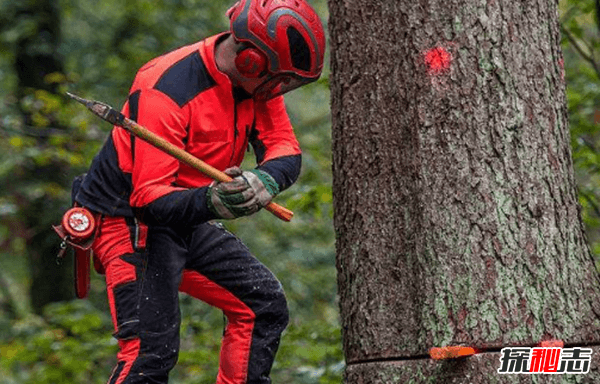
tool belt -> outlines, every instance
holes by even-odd
[[[95,213],[84,207],[76,206],[67,211],[63,216],[60,225],[54,225],[53,229],[62,240],[61,249],[57,257],[59,262],[64,257],[69,246],[74,249],[75,256],[74,261],[74,273],[75,291],[78,298],[82,299],[87,297],[90,285],[90,261],[92,257],[92,246],[96,235],[100,226],[101,214]],[[97,271],[99,265],[94,264]]]

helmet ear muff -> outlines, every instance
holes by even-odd
[[[248,78],[258,78],[267,70],[267,60],[264,54],[252,47],[243,47],[237,54],[235,58],[235,66],[239,73]]]

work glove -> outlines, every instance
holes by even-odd
[[[279,187],[276,181],[267,173],[257,169],[250,171],[243,171],[237,167],[226,169],[226,174],[234,179],[229,182],[213,182],[209,187],[207,191],[207,200],[208,208],[218,217],[224,219],[232,219],[253,214],[268,204],[279,191]]]

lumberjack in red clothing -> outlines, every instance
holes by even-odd
[[[210,220],[235,218],[253,214],[269,203],[274,196],[295,182],[300,172],[301,153],[284,106],[282,94],[317,79],[322,71],[325,42],[323,28],[314,10],[303,0],[241,0],[228,11],[231,30],[158,57],[142,67],[136,76],[122,111],[126,116],[233,178],[232,182],[216,182],[132,135],[120,127],[115,127],[84,178],[75,183],[73,192],[76,203],[100,215],[100,227],[92,248],[106,275],[107,289],[116,336],[119,342],[118,362],[108,383],[166,383],[178,356],[180,316],[177,291],[182,291],[221,309],[228,320],[223,340],[217,384],[270,383],[269,375],[281,334],[288,321],[287,305],[281,285],[271,272],[254,257],[238,238]],[[255,150],[258,166],[249,172],[239,168],[249,143]]]

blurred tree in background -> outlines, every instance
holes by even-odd
[[[3,383],[105,383],[114,364],[117,347],[107,306],[103,276],[93,275],[90,300],[73,301],[71,265],[67,259],[57,268],[54,259],[60,242],[50,228],[70,205],[70,183],[73,177],[84,172],[112,128],[63,96],[66,90],[121,107],[137,69],[151,58],[226,29],[228,24],[224,13],[231,3],[194,0],[143,0],[90,2],[78,0],[0,0],[0,375]],[[227,223],[276,274],[287,291],[292,319],[283,339],[273,371],[274,383],[339,383],[344,369],[336,295],[335,259],[331,185],[331,149],[328,78],[327,68],[322,80],[286,95],[288,110],[303,149],[303,169],[299,182],[276,200],[296,212],[293,222],[285,224],[265,213]],[[561,5],[573,146],[584,218],[595,254],[600,255],[600,134],[596,128],[600,118],[599,56],[600,36],[595,14],[595,0],[561,0]],[[213,383],[217,368],[218,351],[224,323],[221,313],[182,294],[182,346],[179,363],[172,374],[171,383]],[[311,0],[325,23],[328,15],[326,0]],[[254,166],[254,155],[249,152],[245,167]]]
[[[26,247],[26,255],[29,261],[30,285],[30,299],[34,310],[39,313],[46,304],[67,299],[72,296],[68,277],[70,273],[46,255],[53,253],[54,240],[47,230],[51,217],[39,213],[44,211],[53,212],[61,207],[62,185],[67,185],[70,162],[58,152],[67,153],[72,143],[65,140],[59,141],[54,138],[65,137],[66,129],[59,117],[60,107],[59,85],[64,69],[61,55],[56,54],[60,43],[60,17],[58,8],[49,0],[38,0],[15,5],[12,21],[19,28],[23,28],[23,33],[15,34],[12,43],[14,69],[17,81],[15,92],[17,102],[15,106],[20,116],[22,139],[17,137],[13,143],[18,150],[11,157],[15,162],[10,181],[6,183],[16,209],[17,220],[11,221],[15,226],[10,233],[18,233]],[[19,154],[26,155],[19,159]]]

